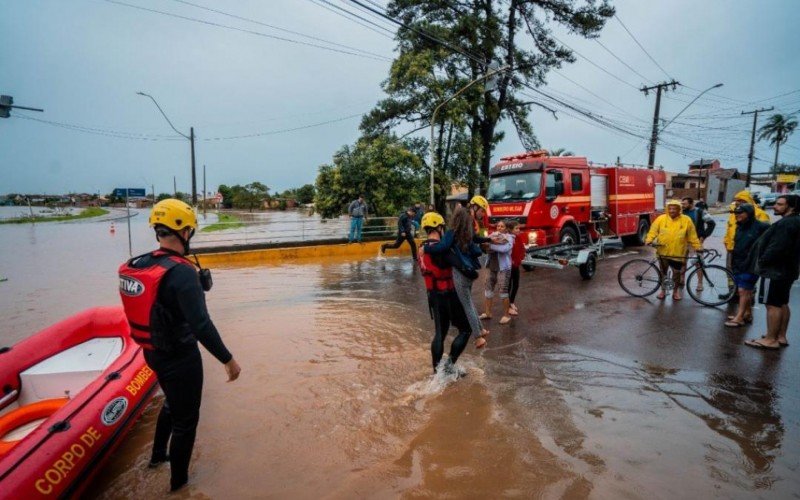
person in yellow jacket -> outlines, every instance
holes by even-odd
[[[666,207],[667,213],[656,218],[647,235],[645,242],[650,245],[654,240],[658,242],[657,253],[662,273],[666,276],[670,268],[673,270],[672,276],[675,285],[673,291],[673,300],[681,300],[682,276],[686,261],[686,249],[688,244],[697,251],[703,248],[702,244],[699,239],[693,222],[691,218],[681,213],[681,203],[677,200],[670,200]],[[657,298],[662,301],[666,296],[666,291],[663,287]]]
[[[732,253],[734,246],[735,237],[737,224],[736,217],[734,210],[744,203],[751,204],[755,209],[755,219],[762,222],[770,223],[770,216],[758,206],[750,192],[745,189],[735,194],[734,200],[729,207],[729,217],[727,221],[726,232],[724,238],[724,245],[726,249],[726,267],[731,271],[732,263]],[[738,296],[738,289],[733,298],[735,300]],[[733,282],[728,284],[733,287]]]
[[[737,224],[735,215],[732,211],[742,204],[747,203],[753,205],[755,209],[755,219],[763,222],[770,223],[770,217],[765,211],[760,208],[749,191],[743,190],[736,194],[733,202],[729,208],[730,214],[727,223],[726,233],[724,237],[724,243],[726,250],[730,253],[734,247],[734,242]]]

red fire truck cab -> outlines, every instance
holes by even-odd
[[[629,244],[642,244],[652,221],[663,211],[665,200],[665,173],[660,170],[637,167],[594,165],[584,157],[550,157],[547,151],[533,151],[517,155],[503,157],[499,163],[490,170],[490,180],[486,197],[490,203],[489,220],[492,227],[502,220],[515,219],[519,221],[530,245],[543,246],[559,243],[586,243],[603,236],[609,237],[620,236]]]

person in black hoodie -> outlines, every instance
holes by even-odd
[[[398,249],[404,241],[407,241],[410,247],[413,261],[417,262],[417,248],[414,239],[414,230],[412,221],[414,220],[416,213],[416,208],[412,206],[399,216],[398,221],[398,227],[396,241],[390,244],[386,243],[382,244],[380,248],[382,255],[387,248]]]
[[[774,350],[788,346],[787,330],[790,317],[789,298],[792,285],[800,274],[800,200],[797,195],[785,195],[777,198],[773,213],[783,217],[768,229],[755,244],[751,252],[751,269],[762,278],[758,301],[767,305],[767,332],[762,338],[745,341],[745,345],[756,348]]]
[[[731,327],[740,327],[752,322],[752,295],[759,276],[749,271],[749,255],[752,248],[760,236],[768,229],[769,225],[756,219],[753,205],[745,203],[734,209],[737,225],[734,247],[731,253],[731,267],[739,297],[738,312],[733,316],[729,317],[724,326]]]

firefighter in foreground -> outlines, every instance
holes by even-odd
[[[203,370],[198,341],[218,360],[224,365],[229,381],[237,380],[241,369],[224,344],[207,311],[204,292],[211,288],[211,278],[208,270],[198,269],[186,257],[189,251],[189,242],[197,227],[197,221],[193,209],[184,202],[174,199],[165,199],[153,207],[149,220],[160,246],[158,250],[133,258],[119,267],[120,292],[133,339],[142,346],[146,362],[154,371],[165,396],[165,402],[157,419],[150,468],[169,460],[171,471],[171,492],[181,488],[188,482],[188,469],[196,434],[202,393]]]
[[[424,278],[427,291],[429,308],[435,325],[435,333],[431,345],[432,362],[434,373],[438,371],[444,351],[444,341],[451,324],[457,328],[459,333],[452,343],[449,357],[442,370],[449,375],[455,372],[455,363],[468,344],[471,331],[464,309],[455,291],[452,263],[448,259],[453,253],[435,255],[425,251],[426,245],[438,243],[442,238],[445,227],[444,217],[435,212],[428,212],[421,218],[421,225],[428,237],[420,252],[419,263],[421,272]]]
[[[667,204],[667,213],[656,218],[646,237],[646,244],[658,241],[657,253],[661,270],[665,277],[671,268],[674,283],[673,300],[677,301],[682,299],[681,292],[683,271],[686,264],[686,249],[688,244],[696,251],[702,250],[702,244],[699,239],[692,219],[681,214],[681,202],[677,200],[670,200]],[[666,290],[662,285],[662,289],[657,297],[660,301],[666,298]]]

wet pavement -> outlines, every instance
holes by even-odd
[[[489,347],[479,352],[471,344],[459,362],[467,376],[457,381],[431,377],[429,345],[432,330],[421,277],[408,258],[385,258],[214,270],[215,289],[207,296],[212,316],[244,370],[240,381],[225,384],[223,368],[205,355],[206,381],[201,420],[189,488],[175,498],[446,497],[451,498],[799,498],[800,486],[800,355],[795,345],[775,353],[743,347],[742,340],[763,334],[764,308],[757,305],[754,325],[739,329],[724,328],[726,309],[702,307],[687,297],[678,303],[627,297],[615,280],[620,265],[647,249],[625,249],[600,262],[595,279],[582,282],[576,270],[524,272],[518,299],[520,316],[507,327],[490,321]],[[0,274],[13,278],[0,285],[1,308],[7,321],[0,338],[11,342],[84,307],[117,302],[115,269],[120,259],[118,243],[107,246],[105,227],[96,233],[98,254],[86,255],[85,244],[38,228],[27,258],[17,255],[7,237],[0,240]],[[89,491],[89,498],[162,497],[169,481],[166,467],[153,471],[145,468],[158,405],[148,410]],[[800,312],[800,288],[793,290],[793,309]],[[797,312],[790,325],[790,343],[800,321]],[[481,278],[473,289],[476,301],[481,300]],[[708,246],[720,246],[718,236]]]

